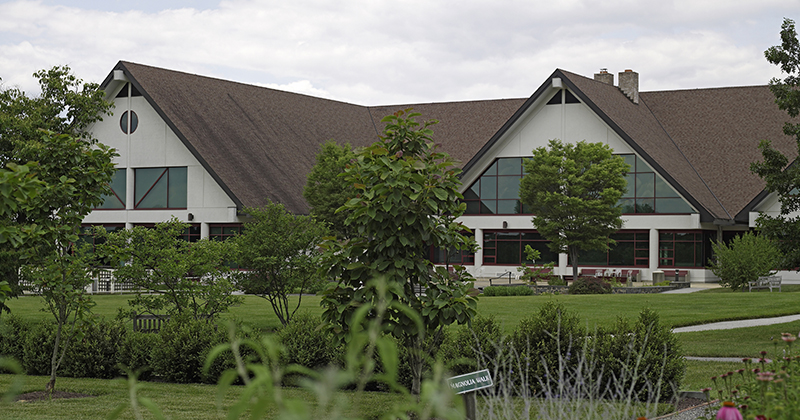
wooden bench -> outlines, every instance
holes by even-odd
[[[158,332],[161,328],[163,324],[169,321],[170,317],[169,315],[154,315],[145,314],[141,315],[136,315],[133,320],[133,330],[136,332]]]
[[[773,288],[778,288],[779,292],[781,292],[781,288],[782,276],[761,276],[755,281],[748,282],[749,291],[752,291],[753,289],[768,288],[772,292]]]

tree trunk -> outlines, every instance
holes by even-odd
[[[572,262],[573,280],[573,282],[577,280],[578,278],[578,269],[579,271],[578,262],[578,249],[574,247],[569,247],[568,251],[570,255],[570,258]]]
[[[58,356],[61,338],[63,327],[63,323],[60,318],[57,325],[56,335],[51,360],[51,370],[50,379],[46,387],[46,391],[49,395],[53,392],[56,380],[56,374],[58,367]],[[60,316],[63,309],[59,309]]]
[[[421,391],[421,379],[423,366],[422,347],[422,340],[418,337],[414,337],[411,341],[412,347],[411,345],[410,365],[412,372],[412,380],[411,395],[419,395]]]

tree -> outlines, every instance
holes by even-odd
[[[236,284],[246,293],[256,295],[269,301],[275,314],[284,326],[288,325],[300,305],[303,293],[316,288],[320,280],[317,274],[319,255],[318,246],[328,233],[327,228],[310,216],[296,216],[286,211],[282,204],[271,203],[262,208],[253,208],[244,210],[253,220],[244,226],[242,234],[233,239],[238,251],[236,258],[237,263],[246,270],[239,273]],[[292,293],[300,293],[299,298],[294,308],[290,307],[288,296]]]
[[[777,267],[781,259],[781,254],[774,242],[763,235],[757,235],[747,231],[744,235],[737,235],[729,245],[719,241],[711,244],[715,258],[709,268],[720,280],[720,285],[744,291],[750,281],[755,281],[760,276],[766,276]]]
[[[232,295],[235,289],[230,277],[232,271],[226,264],[233,254],[232,243],[204,239],[191,243],[181,237],[189,225],[174,218],[169,221],[157,224],[152,228],[140,226],[113,232],[98,229],[94,232],[104,241],[96,247],[98,255],[116,265],[115,277],[119,281],[132,283],[137,289],[136,297],[128,303],[140,313],[179,315],[191,317],[197,320],[213,317],[228,310],[230,306],[241,303],[242,297]]]
[[[75,334],[77,324],[85,321],[92,304],[84,288],[91,283],[89,261],[84,252],[76,247],[81,222],[88,213],[103,202],[103,195],[110,192],[109,186],[114,170],[113,159],[117,153],[104,145],[74,138],[68,135],[43,132],[39,141],[30,141],[21,148],[21,156],[38,156],[37,176],[47,185],[34,199],[27,211],[17,213],[12,219],[20,227],[36,225],[37,232],[16,249],[23,264],[21,272],[33,285],[33,290],[41,295],[56,322],[56,331],[51,362],[51,376],[46,388],[49,393],[54,389],[57,371]]]
[[[110,193],[109,185],[114,169],[112,161],[116,155],[114,151],[92,139],[86,128],[103,117],[112,107],[96,84],[84,82],[73,75],[67,66],[35,72],[41,88],[40,97],[31,98],[17,88],[0,89],[0,167],[12,168],[11,164],[27,165],[41,182],[37,193],[25,206],[1,215],[3,229],[26,233],[24,242],[0,241],[0,274],[10,287],[12,296],[21,293],[17,280],[18,272],[28,275],[33,287],[44,299],[57,324],[51,366],[51,376],[46,390],[54,390],[57,371],[72,338],[76,326],[91,307],[83,287],[90,282],[85,258],[75,246],[81,221],[94,208],[102,203],[104,194]]]
[[[779,215],[773,216],[764,213],[760,214],[756,222],[759,229],[766,236],[773,239],[785,257],[778,267],[788,269],[800,267],[800,216],[791,214],[800,210],[800,196],[797,192],[800,185],[800,166],[795,162],[790,166],[787,156],[771,146],[770,140],[761,140],[759,145],[763,158],[762,162],[751,163],[751,170],[766,181],[766,191],[778,194],[781,209]],[[795,29],[795,23],[790,19],[785,19],[782,25],[781,35],[782,45],[771,47],[765,51],[765,56],[770,63],[780,66],[783,73],[788,75],[782,80],[774,77],[769,84],[779,109],[785,110],[793,120],[800,114],[800,46]],[[786,122],[783,128],[784,134],[795,138],[800,152],[800,123]]]
[[[48,150],[35,146],[40,144],[43,135],[41,130],[67,135],[91,145],[95,143],[87,128],[107,114],[113,105],[104,99],[104,94],[97,84],[84,82],[72,74],[69,66],[56,66],[49,70],[38,71],[32,75],[38,79],[41,93],[38,97],[30,97],[18,88],[0,88],[0,168],[5,168],[7,164],[26,165],[46,158]],[[42,232],[41,218],[51,218],[46,212],[34,212],[28,209],[0,215],[0,281],[6,281],[11,289],[8,297],[15,297],[23,292],[18,283],[18,275],[23,257],[19,241],[3,240],[4,234],[8,235],[11,229],[28,229],[30,234],[32,229]],[[40,168],[33,164],[28,168],[46,185],[59,184],[61,175],[67,175],[70,170],[62,161],[62,166],[49,166],[50,173],[42,173]],[[9,310],[1,301],[0,310]],[[9,184],[4,183],[4,187],[11,189]]]
[[[532,158],[524,161],[526,174],[521,181],[519,193],[522,202],[534,213],[533,224],[542,236],[550,241],[549,248],[555,252],[568,252],[573,269],[573,281],[578,279],[578,258],[582,250],[606,250],[615,242],[608,237],[622,227],[621,210],[618,202],[626,187],[625,175],[629,168],[622,158],[614,156],[610,147],[601,143],[589,143],[582,141],[572,144],[565,144],[558,140],[550,140],[549,148],[541,147],[534,150]]]
[[[447,154],[439,152],[431,139],[433,120],[419,125],[414,119],[421,114],[401,111],[382,119],[386,125],[380,140],[358,152],[355,159],[346,169],[344,179],[354,186],[357,194],[342,207],[351,212],[346,223],[356,232],[350,239],[342,241],[330,240],[323,244],[324,256],[323,270],[335,281],[323,294],[324,318],[334,326],[334,331],[342,337],[350,330],[363,327],[351,324],[354,312],[363,307],[375,308],[380,293],[367,282],[375,278],[384,278],[388,286],[387,301],[400,304],[390,306],[382,317],[384,331],[398,338],[411,352],[412,392],[418,395],[424,361],[434,353],[441,342],[443,328],[455,322],[468,323],[476,313],[477,300],[468,294],[467,275],[461,266],[453,277],[445,267],[436,267],[426,259],[424,249],[429,246],[475,250],[475,242],[463,233],[468,229],[454,220],[465,211],[466,205],[460,202],[458,170]],[[401,307],[410,307],[423,316],[421,325]],[[422,348],[425,335],[431,335],[433,346]]]
[[[316,163],[307,177],[307,183],[304,189],[303,195],[311,207],[311,215],[320,221],[326,222],[339,238],[348,238],[352,233],[350,227],[345,223],[348,216],[348,211],[338,211],[351,198],[355,195],[355,190],[351,184],[347,182],[343,176],[346,166],[355,158],[355,154],[349,144],[340,147],[335,141],[331,140],[322,145],[316,157]]]

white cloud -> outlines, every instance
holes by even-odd
[[[101,81],[119,59],[363,104],[383,104],[528,96],[557,67],[589,76],[603,66],[614,72],[629,68],[639,71],[643,90],[762,84],[779,73],[763,59],[763,50],[779,42],[778,34],[782,17],[800,14],[800,0],[678,2],[597,1],[414,1],[390,3],[368,0],[348,0],[332,3],[324,0],[284,1],[231,0],[218,3],[205,1],[205,10],[186,7],[192,2],[179,1],[171,7],[169,0],[158,11],[156,1],[148,2],[139,10],[124,11],[118,6],[101,9],[100,2],[73,2],[71,7],[27,0],[0,3],[0,75],[6,84],[19,85],[28,91],[36,86],[29,74],[39,69],[67,63],[85,80]]]

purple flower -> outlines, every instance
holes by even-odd
[[[716,420],[743,420],[743,416],[736,407],[734,403],[729,401],[725,401],[716,416]]]

